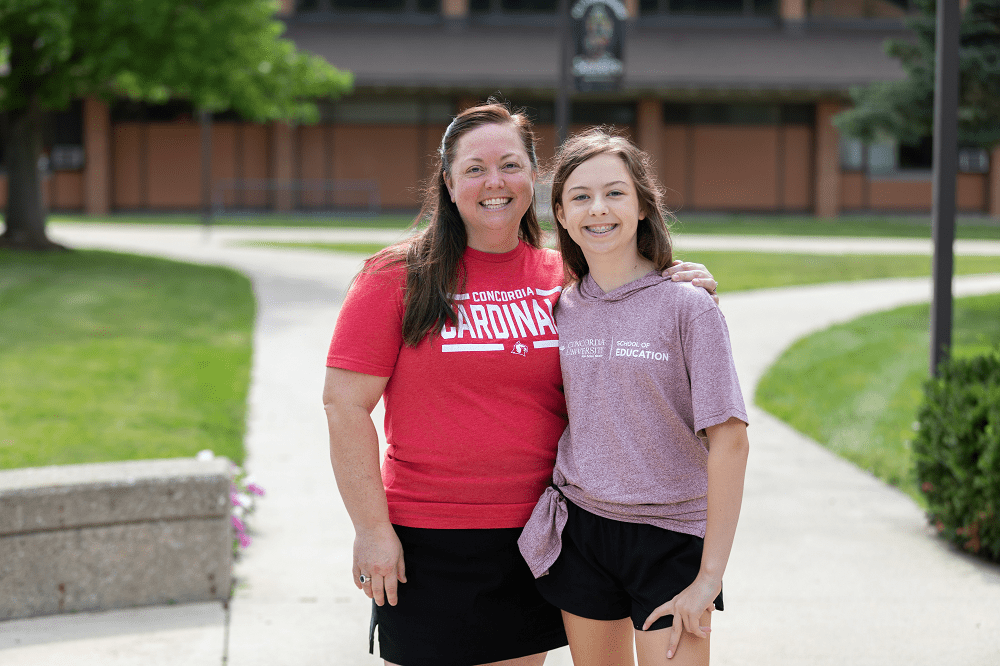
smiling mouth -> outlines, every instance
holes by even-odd
[[[502,208],[513,200],[510,198],[493,198],[480,202],[480,205],[489,210],[498,210]]]
[[[607,224],[603,225],[598,225],[586,226],[585,229],[592,234],[601,235],[605,234],[611,231],[619,225],[616,224]]]

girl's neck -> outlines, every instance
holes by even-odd
[[[587,257],[589,270],[592,277],[597,284],[606,294],[620,287],[644,276],[655,268],[654,263],[636,252],[625,258],[616,258],[608,257],[599,259]]]

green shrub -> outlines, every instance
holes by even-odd
[[[941,365],[939,377],[926,382],[924,400],[919,413],[919,429],[913,445],[917,481],[928,502],[930,518],[941,536],[975,554],[994,561],[1000,561],[1000,350],[987,355],[949,361]]]

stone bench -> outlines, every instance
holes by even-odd
[[[77,611],[93,611],[144,605],[229,599],[231,581],[233,532],[229,516],[230,461],[219,458],[209,461],[178,459],[58,466],[0,471],[0,620]]]

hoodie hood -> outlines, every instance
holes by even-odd
[[[589,273],[580,282],[578,288],[581,298],[586,301],[593,301],[614,302],[623,301],[644,290],[662,283],[671,281],[671,278],[662,276],[659,271],[654,270],[641,277],[606,293],[599,286]]]

